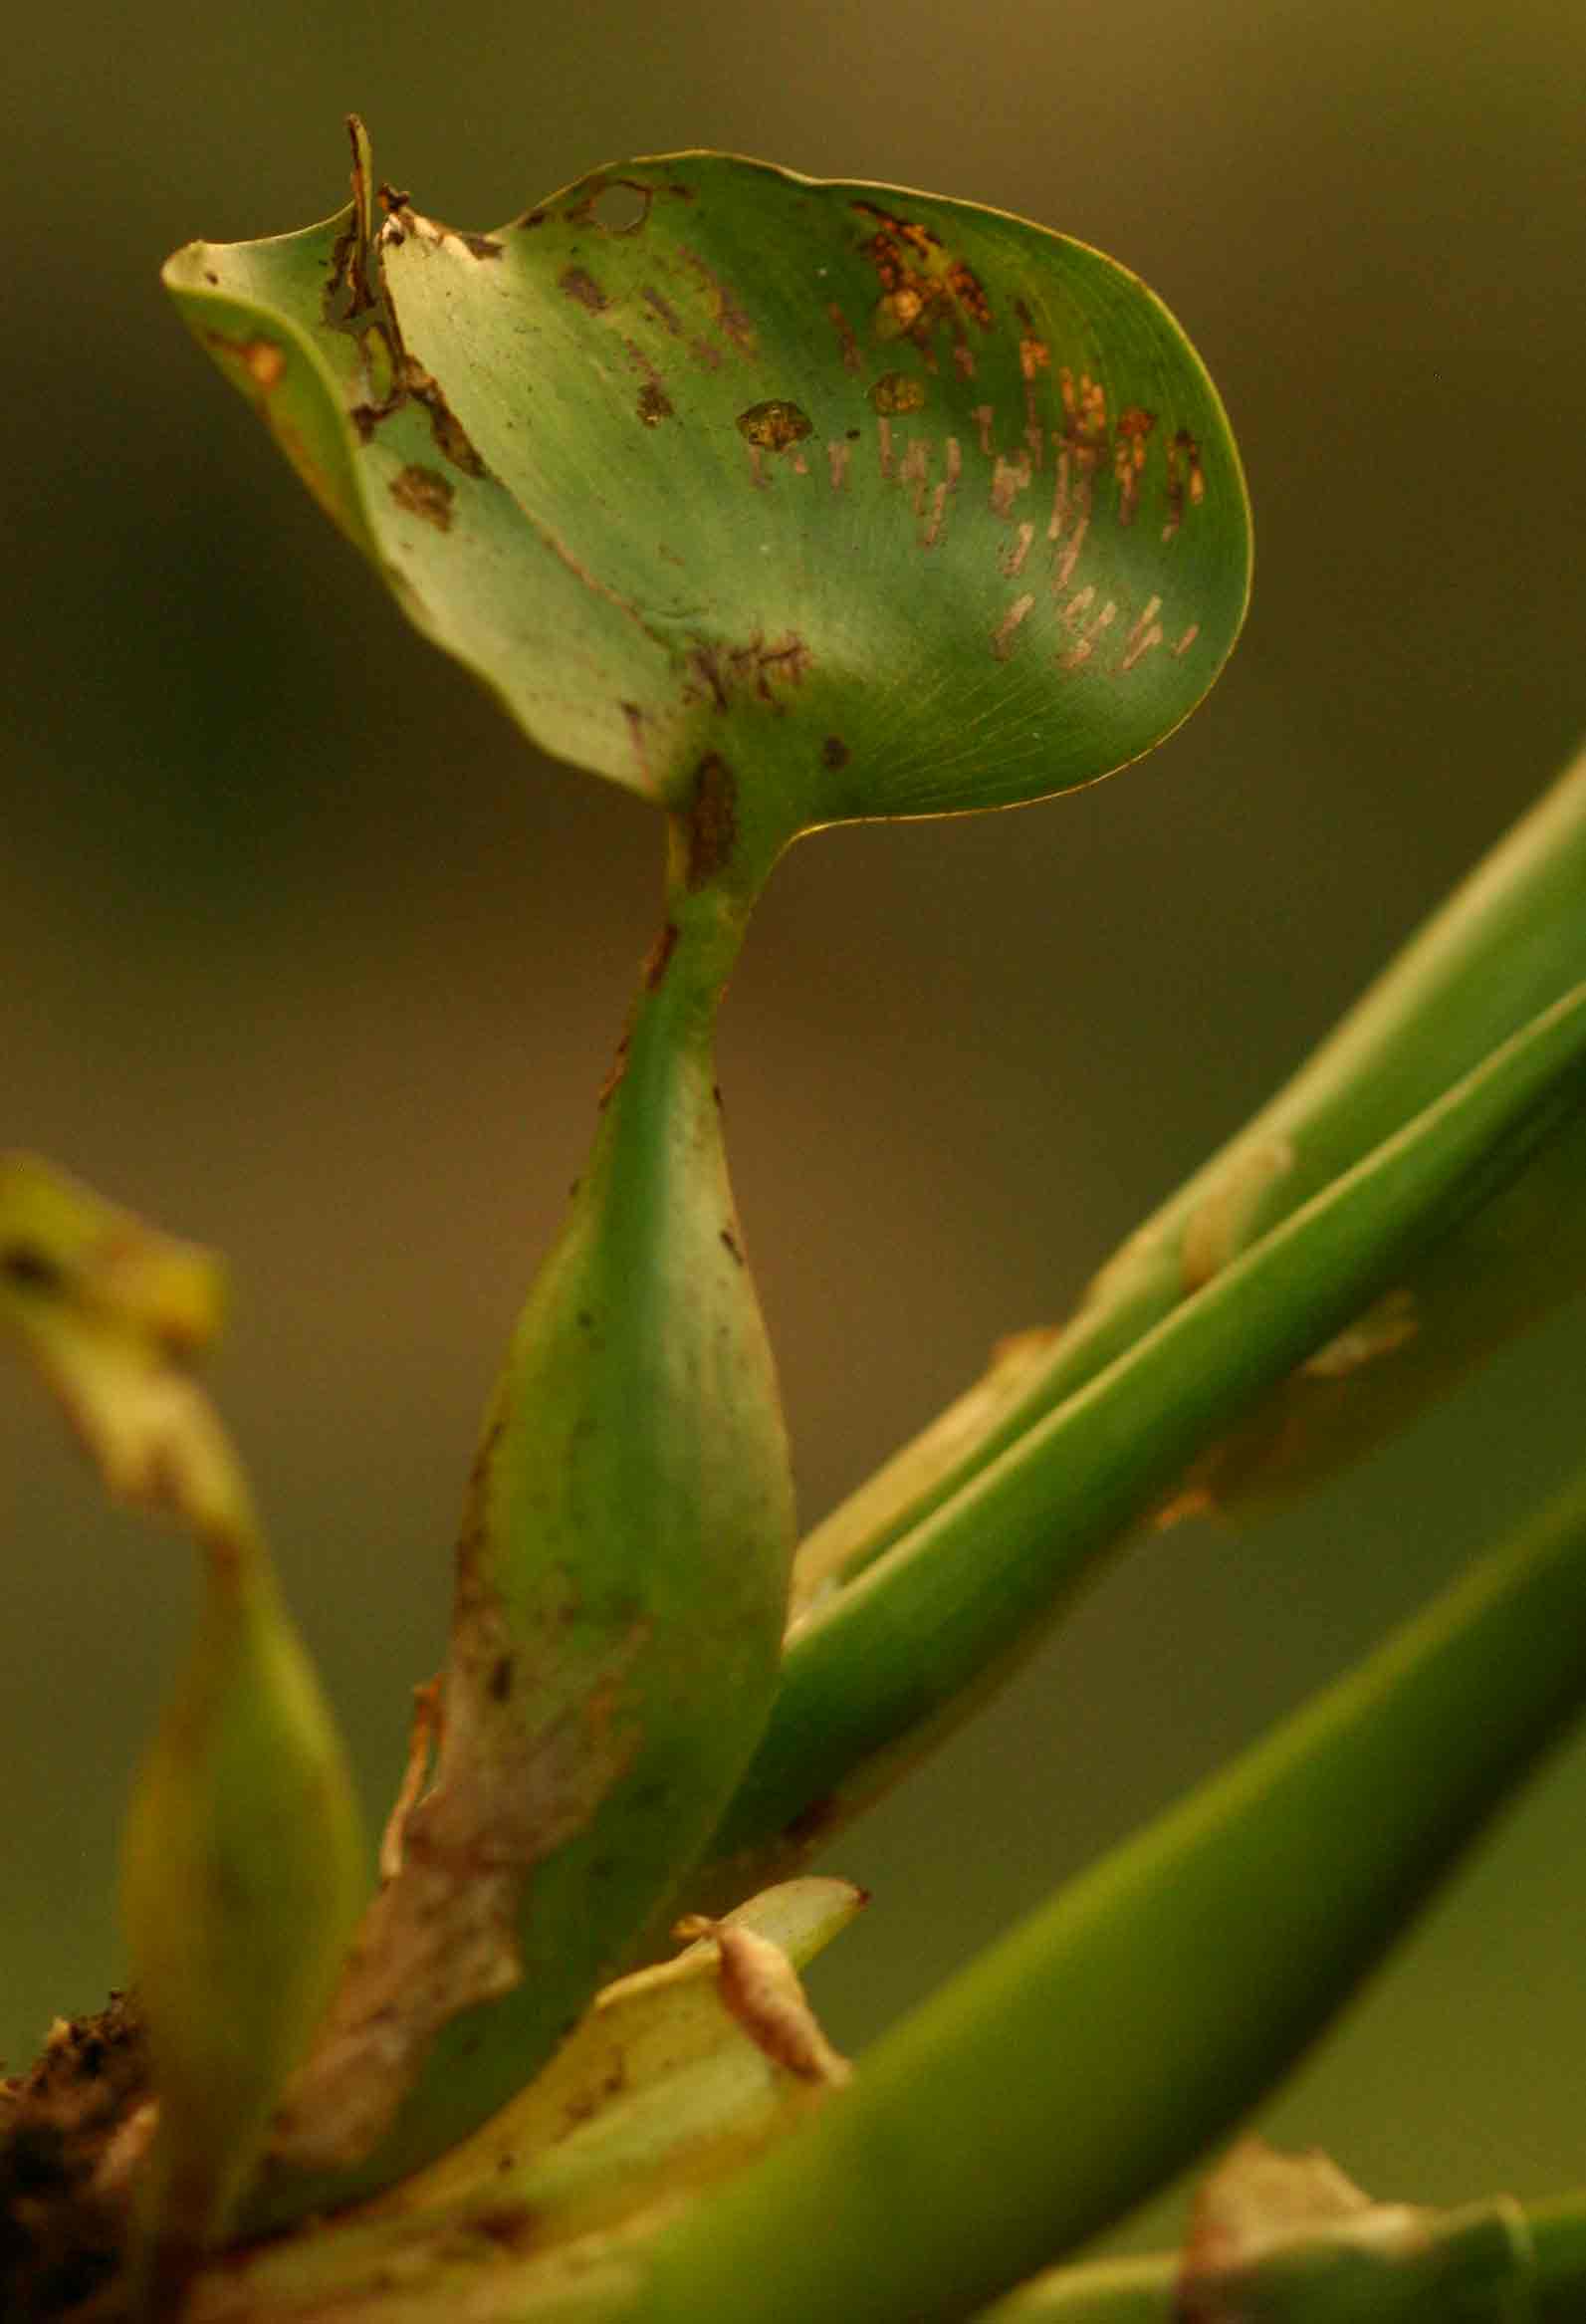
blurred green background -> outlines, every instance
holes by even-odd
[[[218,1377],[369,1793],[383,1807],[402,1751],[408,1690],[440,1657],[450,1538],[477,1413],[523,1283],[558,1222],[656,907],[660,832],[638,805],[530,754],[485,700],[408,631],[164,307],[155,269],[174,244],[296,228],[344,199],[346,108],[370,120],[379,168],[442,217],[486,229],[593,164],[694,143],[730,147],[823,174],[894,179],[1011,208],[1100,244],[1165,295],[1219,379],[1245,450],[1257,519],[1257,591],[1244,646],[1211,702],[1160,755],[1110,785],[1009,817],[819,835],[779,871],[727,1014],[724,1073],[740,1198],[780,1353],[809,1518],[969,1379],[1001,1332],[1060,1314],[1108,1248],[1284,1074],[1429,905],[1543,784],[1586,721],[1580,594],[1586,23],[1578,2],[1139,0],[1127,11],[984,0],[973,8],[500,6],[454,16],[404,0],[127,11],[93,1],[16,15],[6,41],[5,753],[0,830],[0,1142],[31,1144],[232,1258],[236,1314]],[[1077,1865],[1334,1671],[1577,1461],[1586,1316],[1578,1303],[1403,1441],[1296,1514],[1242,1534],[1197,1524],[1138,1547],[1000,1705],[833,1854],[876,1900],[816,1982],[837,2038],[856,2046]],[[1419,2199],[1546,2189],[1586,2177],[1586,1750],[1564,1757],[1264,2121],[1274,2136],[1328,2145],[1367,2186]],[[52,1416],[18,1373],[0,1393],[0,1526],[10,1577],[0,1703],[12,1772],[0,1848],[8,1907],[0,2053],[20,2064],[55,2010],[93,2006],[118,1971],[110,1874],[127,1772],[189,1619],[187,1556],[161,1532],[101,1512]]]

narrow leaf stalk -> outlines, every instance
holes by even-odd
[[[435,1779],[402,1822],[397,1868],[372,1905],[325,2035],[282,2110],[257,2224],[272,2224],[387,2187],[470,2133],[537,2075],[602,1985],[631,1966],[638,1932],[671,1904],[762,1735],[776,1688],[793,1533],[791,1470],[775,1374],[728,1181],[714,1064],[717,1009],[763,869],[726,799],[702,781],[693,813],[674,826],[665,923],[603,1096],[593,1151],[563,1232],[533,1283],[485,1420],[458,1549],[455,1605]]]

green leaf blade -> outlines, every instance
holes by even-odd
[[[528,734],[549,750],[675,809],[712,753],[755,771],[745,813],[780,836],[846,817],[924,814],[1015,804],[1094,780],[1149,750],[1199,702],[1235,643],[1248,591],[1248,513],[1238,458],[1217,393],[1177,324],[1134,276],[1085,246],[991,209],[871,185],[816,181],[734,156],[689,152],[594,173],[491,236],[456,233],[388,194],[386,222],[364,247],[355,210],[305,237],[179,253],[166,278],[210,350],[275,339],[278,315],[318,353],[370,553],[414,619],[493,687]]]
[[[633,763],[625,729],[603,717],[598,608],[574,574],[523,525],[520,513],[431,406],[408,396],[375,425],[366,415],[391,393],[391,367],[380,348],[326,316],[355,217],[351,208],[302,233],[231,247],[192,243],[168,261],[163,278],[192,334],[249,401],[317,501],[373,565],[412,624],[479,677],[516,722],[576,762],[625,781]],[[538,658],[537,684],[525,686]]]
[[[321,507],[365,556],[377,557],[377,544],[365,515],[355,457],[356,435],[345,419],[345,406],[356,388],[350,344],[322,326],[323,295],[352,215],[348,212],[296,234],[222,248],[197,241],[174,253],[161,278],[191,333],[251,405]]]

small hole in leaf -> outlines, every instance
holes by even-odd
[[[652,200],[652,188],[636,181],[622,179],[609,182],[592,198],[588,213],[594,224],[603,232],[620,235],[637,233],[647,220]]]

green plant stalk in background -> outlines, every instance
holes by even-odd
[[[1238,1255],[1365,1155],[1586,973],[1586,753],[1582,753],[1439,909],[1282,1090],[1131,1236],[1094,1279],[1073,1318],[1056,1332],[1022,1334],[989,1375],[822,1520],[802,1542],[795,1572],[795,1607],[813,1607],[834,1585],[862,1570]],[[1580,1206],[1563,1198],[1545,1208],[1543,1231],[1551,1238]]]
[[[220,1323],[220,1272],[209,1255],[165,1236],[28,1156],[0,1157],[0,1319],[15,1332],[116,1499],[173,1515],[192,1533],[200,1555],[200,1606],[194,1641],[133,1786],[122,1842],[121,1906],[128,1953],[160,2097],[139,2198],[138,2294],[151,2318],[169,2312],[205,2246],[230,2226],[290,2072],[298,2065],[334,1988],[365,1882],[359,1820],[340,1739],[280,1594],[246,1484],[223,1429],[188,1368]]]
[[[1291,2235],[1244,2264],[1200,2268],[1188,2282],[1184,2253],[1097,2260],[1051,2271],[984,2313],[983,2324],[1566,2324],[1578,2315],[1586,2274],[1586,2205],[1578,2199],[1529,2206],[1502,2198],[1435,2213],[1408,2206],[1364,2206],[1355,2214]]]

